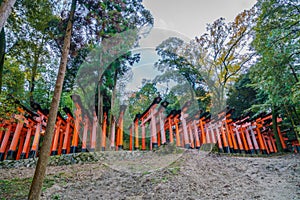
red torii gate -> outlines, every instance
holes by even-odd
[[[80,124],[82,120],[82,103],[80,97],[81,96],[75,95],[71,95],[71,97],[73,101],[75,104],[76,109],[75,113],[74,128],[72,140],[71,148],[70,152],[72,153],[76,153],[77,151],[78,144],[79,140],[80,128]]]
[[[157,112],[156,108],[157,106],[161,101],[162,100],[161,97],[156,97],[151,104],[144,112],[140,117],[141,122],[140,126],[142,127],[142,150],[146,150],[144,149],[145,147],[145,124],[148,122],[150,122],[150,130],[151,134],[150,141],[150,149],[159,147],[158,146],[157,135],[157,129],[156,118]]]
[[[64,119],[62,115],[58,111],[57,119],[55,127],[55,131],[52,143],[51,151],[51,155],[58,155],[59,149],[59,145],[62,146],[62,143],[63,131],[65,131],[66,125],[67,120]]]

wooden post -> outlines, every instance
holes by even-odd
[[[210,135],[209,124],[210,123],[205,123],[206,137],[206,143],[212,143]]]
[[[88,131],[89,123],[89,119],[87,114],[86,113],[84,117],[84,121],[83,123],[84,127],[82,141],[82,150],[80,151],[85,152],[87,151],[87,141]]]
[[[208,134],[211,140],[211,143],[215,143],[213,144],[217,143],[217,139],[215,138],[219,137],[216,135],[221,133],[219,132],[218,128],[216,132],[214,131],[215,127],[215,123],[211,123],[213,122],[209,123],[209,127]]]
[[[232,152],[233,154],[234,150],[233,143],[231,133],[228,129],[227,120],[226,121],[227,116],[223,121],[222,124],[222,128],[225,135],[228,140],[228,147],[229,145],[228,153]]]
[[[106,143],[106,136],[107,122],[107,115],[105,111],[103,119],[102,135],[101,141],[102,143],[101,148],[102,146],[102,151],[105,151]]]
[[[64,128],[62,132],[60,135],[59,140],[58,151],[58,155],[61,155],[62,153],[63,143],[65,130]]]
[[[241,126],[237,125],[235,127],[235,132],[236,136],[239,149],[239,150],[241,153],[245,153],[241,139],[239,131],[239,127]]]
[[[224,152],[223,146],[222,143],[221,135],[220,130],[220,126],[216,126],[217,140],[219,151],[220,152]],[[213,132],[213,129],[210,130]],[[214,141],[213,143],[215,143]]]
[[[165,109],[168,105],[169,103],[167,101],[163,101],[165,102],[162,102],[158,110],[159,119],[160,123],[160,132],[161,144],[166,144],[166,140],[165,127],[165,117],[164,113]]]
[[[135,150],[138,150],[139,148],[139,138],[138,125],[139,121],[137,116],[134,122],[135,134]],[[145,150],[146,146],[145,145],[145,125],[142,125],[142,150]]]
[[[245,130],[243,126],[242,125],[240,129],[241,131],[240,130],[243,145],[246,153],[249,153],[249,148],[247,143],[247,139],[246,139],[244,130]]]
[[[62,120],[59,116],[58,119],[56,123],[55,132],[53,140],[53,142],[51,150],[51,155],[57,155],[58,153],[58,143],[60,131],[60,127],[62,122]]]
[[[219,127],[221,131],[223,143],[223,148],[225,153],[230,153],[230,148],[228,144],[228,140],[226,139],[228,139],[225,131],[224,130],[223,124],[224,123],[220,122]]]
[[[272,138],[268,135],[270,134],[266,135],[265,136],[265,137],[269,151],[270,153],[274,153],[276,151],[274,151],[271,139]]]
[[[91,146],[90,150],[91,152],[95,151],[96,147],[96,136],[97,132],[98,120],[95,110],[93,113],[93,123],[92,127],[91,142]]]
[[[279,127],[277,125],[277,130],[282,146],[283,150],[286,151],[287,150],[287,146],[281,132]]]
[[[173,135],[172,124],[172,120],[171,122],[172,118],[170,116],[168,119],[169,136],[169,138],[171,145],[174,141]]]
[[[70,148],[71,153],[76,153],[77,151],[78,143],[80,128],[80,123],[82,119],[81,116],[81,108],[78,102],[75,102],[76,109],[75,114],[75,121],[74,125],[75,123],[73,134],[71,149]]]
[[[276,144],[276,141],[274,137],[274,134],[269,133],[269,139],[271,142],[271,144],[275,153],[279,152],[278,151]]]
[[[42,130],[42,126],[44,118],[44,115],[40,112],[38,110],[39,117],[35,118],[36,122],[34,138],[29,155],[29,158],[33,158],[37,156],[38,146],[39,148],[40,135]]]
[[[1,144],[0,151],[0,161],[3,161],[5,157],[5,154],[6,150],[9,140],[10,135],[11,133],[12,127],[12,123],[9,123],[4,135],[4,137]]]
[[[159,112],[160,126],[161,142],[162,146],[164,144],[166,144],[166,138],[164,126],[165,126],[164,121],[165,121],[165,117],[162,111]]]
[[[20,159],[24,144],[25,139],[25,135],[21,133],[20,137],[19,146],[18,144],[18,149],[16,157],[16,160],[19,160]]]
[[[191,146],[188,136],[187,124],[186,123],[186,118],[188,115],[183,112],[181,112],[181,116],[180,118],[182,126],[183,131],[183,135],[184,147],[188,149],[191,147]]]
[[[196,145],[196,149],[200,149],[200,142],[198,130],[196,123],[196,120],[193,120],[194,135],[195,137]]]
[[[30,143],[32,131],[32,124],[31,121],[28,125],[27,132],[23,148],[20,158],[22,159],[26,159],[27,157],[27,152],[30,146]]]
[[[248,147],[249,147],[249,152],[250,154],[254,154],[254,148],[251,140],[250,135],[247,128],[245,128],[244,131]]]
[[[206,138],[206,134],[204,130],[204,127],[203,118],[200,118],[199,123],[200,128],[201,132],[201,144],[206,144],[207,143]]]
[[[112,117],[111,130],[111,141],[110,148],[113,150],[115,150],[115,130],[116,126],[115,128],[116,124],[116,121],[114,116]]]
[[[21,116],[19,116],[20,118],[18,119],[18,123],[15,130],[11,144],[9,148],[9,151],[8,151],[6,159],[9,160],[14,160],[16,155],[15,156],[16,152],[17,144],[18,144],[21,132],[23,128],[24,122]]]
[[[118,122],[119,127],[118,142],[117,146],[118,144],[118,150],[122,150],[123,148],[123,133],[124,135],[123,122],[124,120],[123,119],[126,108],[126,106],[125,105],[121,105],[120,108],[119,123]]]
[[[63,154],[67,154],[69,148],[68,144],[69,142],[71,123],[72,117],[71,113],[67,113],[68,119],[67,117],[67,122],[66,129],[64,135],[62,150],[61,154],[62,153]]]
[[[253,126],[250,124],[249,128],[248,126],[248,131],[250,131],[251,137],[253,142],[254,148],[257,154],[260,152],[259,146],[255,136],[254,130],[256,127],[257,126]]]
[[[157,136],[156,121],[155,112],[154,108],[151,108],[150,110],[150,114],[151,118],[150,125],[151,136],[152,148],[156,148],[155,149],[158,147]]]
[[[193,132],[191,127],[191,123],[188,124],[188,129],[190,142],[191,148],[195,149],[193,148],[195,148],[194,139]]]
[[[150,149],[151,151],[153,147],[154,148],[156,149],[158,147],[157,134],[157,128],[156,117],[158,113],[158,112],[156,109],[157,104],[160,103],[161,99],[160,97],[156,97],[151,104],[145,111],[145,112],[140,115],[140,117],[142,120],[141,126],[143,127],[147,123],[150,121]],[[144,137],[142,135],[142,142]],[[142,133],[143,135],[143,131],[142,129]],[[143,144],[142,145],[143,147]]]
[[[265,140],[264,142],[263,137],[260,130],[260,128],[263,126],[259,124],[258,123],[256,120],[255,124],[256,122],[256,129],[255,129],[257,134],[259,145],[260,148],[263,154],[267,154],[266,146],[265,145]]]
[[[146,131],[145,124],[143,124],[141,125],[142,131],[142,150],[146,150]],[[137,141],[138,143],[138,139],[136,139]],[[137,143],[137,147],[138,149],[138,145]],[[138,129],[137,130],[138,132]]]
[[[132,151],[133,149],[133,131],[134,123],[132,123],[132,124],[129,128],[129,150]]]
[[[180,138],[179,131],[178,122],[179,124],[178,114],[177,116],[174,120],[175,126],[176,142],[176,146],[179,147],[180,147]]]
[[[234,153],[238,153],[239,150],[237,145],[237,141],[236,141],[234,132],[232,128],[232,125],[231,124],[227,124],[226,122],[226,128],[228,132],[230,132],[231,137],[232,139],[233,147],[233,151]]]

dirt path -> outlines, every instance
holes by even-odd
[[[139,160],[121,160],[117,162],[101,162],[94,164],[75,165],[69,166],[52,167],[48,168],[48,176],[52,176],[56,177],[54,185],[42,193],[42,199],[240,199],[300,199],[300,155],[289,155],[267,158],[231,157],[203,152],[193,151],[187,151],[182,154],[154,155],[150,156]],[[24,171],[14,169],[6,171],[0,170],[0,176],[5,179],[17,176],[20,177],[31,177],[34,169],[27,169]]]

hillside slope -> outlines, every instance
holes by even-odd
[[[149,152],[151,155],[144,158],[130,159],[123,158],[117,161],[100,161],[90,164],[49,167],[47,176],[51,183],[43,190],[42,199],[300,199],[300,155],[292,154],[267,158],[247,157],[231,157],[199,151],[191,151],[189,150],[182,153],[170,154],[164,154]],[[20,169],[1,169],[0,174],[3,180],[10,180],[17,177],[25,179],[33,175],[34,168],[22,168]],[[8,193],[5,197],[9,198]]]

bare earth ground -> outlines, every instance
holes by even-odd
[[[105,161],[90,164],[50,167],[48,169],[47,176],[55,177],[55,181],[50,188],[43,191],[42,199],[240,199],[300,199],[300,154],[292,154],[267,158],[247,157],[230,157],[225,155],[211,154],[206,152],[190,150],[180,154],[173,154],[159,155],[149,151],[153,155],[133,160]],[[19,169],[0,169],[0,179],[7,180],[14,178],[25,178],[32,177],[34,170],[33,168],[23,168]]]

